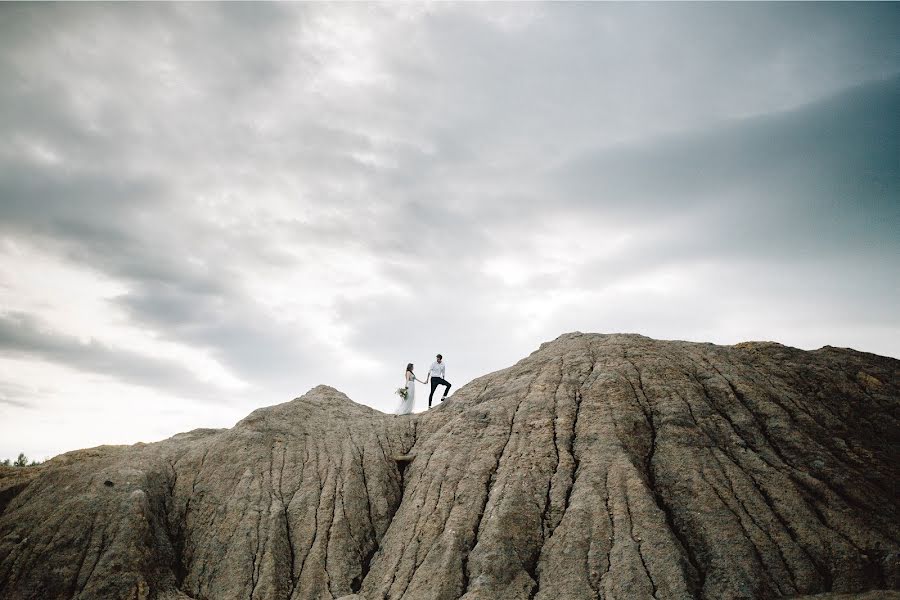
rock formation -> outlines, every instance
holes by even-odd
[[[195,430],[158,443],[101,447],[64,454],[14,477],[0,472],[0,599],[338,599],[589,599],[776,598],[828,593],[827,598],[900,598],[900,540],[897,483],[900,472],[900,361],[830,346],[810,353],[768,342],[727,346],[654,340],[639,336],[571,333],[549,343],[510,368],[476,379],[427,414],[396,417],[354,403],[338,391],[322,385],[293,401],[255,411],[229,430]]]

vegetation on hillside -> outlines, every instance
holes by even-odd
[[[15,461],[12,461],[8,458],[0,462],[0,465],[17,467],[32,466],[39,465],[43,461],[37,461],[33,460],[29,462],[28,459],[24,453],[20,453]]]

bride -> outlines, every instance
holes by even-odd
[[[417,379],[414,374],[413,369],[413,363],[408,363],[404,376],[405,380],[405,386],[407,390],[407,395],[405,399],[401,397],[401,401],[394,414],[403,415],[412,413],[415,396],[415,382],[418,381],[423,384],[426,382]]]

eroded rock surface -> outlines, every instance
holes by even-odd
[[[230,430],[196,430],[158,443],[84,450],[54,458],[12,491],[0,518],[0,598],[18,598],[415,599],[778,598],[833,593],[835,598],[894,598],[900,584],[897,478],[900,473],[900,361],[833,347],[806,352],[771,343],[746,343],[731,347],[651,340],[637,335],[564,334],[512,367],[470,382],[439,407],[415,417],[388,416],[355,403],[324,385],[289,403],[257,410]]]

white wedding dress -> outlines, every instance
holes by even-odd
[[[411,414],[413,408],[415,396],[415,379],[414,376],[407,382],[408,393],[406,399],[401,398],[400,403],[395,411],[395,414],[402,415]]]

